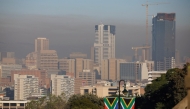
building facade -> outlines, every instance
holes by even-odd
[[[148,71],[147,64],[143,62],[127,62],[123,63],[120,63],[120,79],[125,80],[133,81],[134,82],[139,82],[144,80],[148,80]]]
[[[94,51],[94,62],[100,64],[101,64],[102,60],[104,59],[115,58],[115,26],[113,25],[106,25],[100,24],[102,25],[95,25],[95,36]]]
[[[88,70],[84,70],[81,72],[79,72],[79,77],[77,78],[79,78],[86,81],[88,85],[94,85],[96,80],[95,75],[96,74],[92,71]]]
[[[158,13],[157,16],[154,17],[152,21],[153,22],[152,31],[152,60],[153,60],[155,65],[155,69],[156,71],[163,70],[167,70],[171,68],[172,68],[173,65],[167,65],[169,64],[173,64],[173,60],[175,60],[175,49],[176,31],[176,20],[175,13]],[[165,60],[167,60],[167,63],[165,63]],[[168,67],[169,66],[171,67]]]
[[[70,59],[82,58],[86,59],[87,58],[87,54],[84,54],[80,52],[74,52],[69,55]]]
[[[56,51],[54,50],[41,50],[38,54],[38,63],[37,61],[38,68],[45,70],[57,70],[58,68],[58,56]]]
[[[152,82],[152,80],[154,80],[158,78],[159,76],[160,78],[162,74],[166,74],[167,71],[150,71],[152,72],[148,72],[148,84],[151,84]]]
[[[1,68],[0,66],[1,77],[4,78],[8,78],[6,77],[11,76],[11,71],[14,70],[21,70],[22,69],[22,65],[15,64],[5,65],[2,64],[1,66],[0,64]]]
[[[1,62],[3,58],[15,58],[15,53],[13,52],[0,52],[0,60]]]
[[[29,53],[26,57],[25,60],[25,64],[28,69],[36,69],[37,67],[37,60],[38,62],[37,58],[38,60],[37,56],[38,56],[37,52],[31,52],[33,53]]]
[[[49,39],[43,38],[39,38],[35,39],[35,52],[39,52],[41,50],[49,50]]]
[[[120,63],[122,62],[126,62],[125,60],[121,59],[109,58],[111,59],[106,59],[102,60],[101,67],[101,79],[104,80],[110,80],[114,81],[116,80],[120,80]]]
[[[116,86],[82,86],[80,89],[80,93],[81,95],[88,94],[93,94],[98,96],[99,97],[104,97],[118,94],[118,87]],[[128,90],[130,94],[135,95],[140,95],[140,86],[136,86],[132,87],[130,86],[125,88]],[[120,87],[121,92],[123,89],[124,91],[124,87]],[[121,94],[122,96],[122,93]]]
[[[71,97],[74,93],[74,78],[71,77],[67,75],[60,75],[52,74],[51,77],[51,94],[58,96],[62,94],[62,93],[65,94],[66,98],[66,99],[70,99],[68,98]]]
[[[24,75],[32,75],[38,78],[39,81],[38,82],[40,87],[49,88],[50,86],[50,81],[46,81],[48,80],[48,75],[46,71],[44,70],[28,70],[24,69],[22,70],[12,70],[11,73],[11,78],[12,76],[11,81],[13,85],[14,83],[14,76],[15,74]]]
[[[31,95],[35,93],[39,93],[39,79],[36,77],[32,75],[24,75],[14,74],[14,100],[27,100],[27,98],[31,96]]]
[[[4,101],[0,101],[0,109],[25,109],[26,106],[28,102],[27,100],[23,101],[18,101],[14,100],[8,101],[10,100],[6,101],[8,100]]]

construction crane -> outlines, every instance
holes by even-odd
[[[149,5],[148,0],[146,4],[142,4],[142,6],[146,6],[146,46],[148,46],[149,45],[148,40],[148,15],[149,17],[148,12],[148,6],[151,5],[155,5],[166,4],[170,4],[168,3],[156,3],[150,4]]]
[[[135,58],[135,61],[137,61],[137,55],[138,57],[137,53],[138,55],[138,49],[143,49],[144,54],[143,59],[144,60],[146,60],[146,57],[149,57],[144,55],[148,55],[146,53],[147,49],[150,49],[150,46],[143,46],[141,47],[132,47],[133,50],[135,50],[135,56],[134,54]]]
[[[151,5],[156,5],[165,4],[169,4],[167,3],[149,3],[147,2],[146,4],[142,4],[142,6],[146,6],[146,45],[144,46],[149,46],[148,35],[148,15],[149,17],[148,12],[148,6]],[[148,48],[143,50],[145,54],[145,58],[144,56],[145,59],[143,60],[149,60],[149,53],[150,55],[149,50],[151,48]]]

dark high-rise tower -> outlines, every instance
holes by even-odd
[[[171,68],[175,67],[175,36],[176,38],[175,31],[175,13],[158,13],[157,16],[154,17],[152,21],[153,21],[152,32],[152,58],[155,63],[155,70],[167,70]]]

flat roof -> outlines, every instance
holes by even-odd
[[[5,101],[0,101],[0,103],[27,103],[29,101],[23,100],[24,101],[12,100],[9,100]]]

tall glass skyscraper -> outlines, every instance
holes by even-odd
[[[175,46],[176,32],[175,34],[176,28],[175,13],[158,13],[157,16],[154,17],[152,21],[153,25],[152,26],[152,58],[155,63],[155,70],[167,70],[171,68],[175,67]]]
[[[115,58],[115,26],[113,25],[105,25],[101,24],[99,25],[95,25],[95,35],[94,52],[94,62],[100,64],[101,64],[102,60],[104,59]]]

